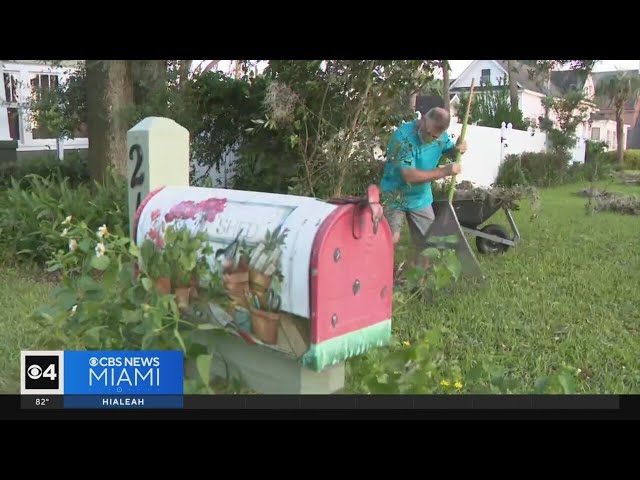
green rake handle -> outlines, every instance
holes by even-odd
[[[469,99],[463,121],[463,123],[459,140],[463,141],[466,135],[466,133],[474,91],[474,85],[475,79],[473,78],[471,83]],[[451,185],[450,185],[448,198],[450,203],[453,201],[455,191],[456,181],[456,175],[453,175],[451,179]],[[455,160],[456,163],[461,163],[461,159],[462,155],[460,152],[457,152]]]

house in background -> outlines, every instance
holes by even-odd
[[[416,98],[416,103],[415,110],[422,115],[432,108],[437,107],[444,108],[444,100],[442,96],[436,95],[418,95]],[[457,94],[454,93],[449,95],[450,99],[450,112],[452,119],[456,114],[457,108],[459,104],[459,98]]]
[[[80,61],[76,60],[63,60],[60,67],[52,67],[43,61],[31,60],[0,60],[0,74],[3,80],[3,87],[0,91],[0,140],[13,140],[18,142],[18,158],[22,158],[49,154],[54,155],[56,151],[56,138],[52,138],[51,133],[42,128],[34,122],[30,115],[26,104],[33,94],[39,90],[48,90],[65,81],[71,71],[75,69]],[[86,129],[82,129],[74,139],[66,139],[64,143],[65,152],[76,150],[85,154],[88,147],[88,141]]]
[[[610,149],[617,149],[617,136],[615,110],[608,99],[596,97],[595,100],[598,111],[592,114],[590,120],[592,124],[590,140],[595,141],[606,141]],[[624,106],[623,117],[626,130],[625,135],[625,143],[626,149],[640,149],[640,97],[626,101]],[[636,70],[622,71],[595,72],[591,74],[595,87],[615,75],[624,72],[630,75],[639,76],[640,72]]]
[[[585,103],[588,109],[588,116],[598,110],[594,99],[595,87],[592,75],[585,75],[580,72],[568,70],[564,71],[552,71],[546,86],[536,79],[531,78],[529,72],[531,67],[519,62],[514,62],[518,70],[517,80],[519,107],[523,113],[524,120],[533,126],[539,126],[539,121],[544,115],[544,100],[547,89],[553,97],[561,97],[573,89],[580,89],[584,91],[588,99]],[[475,60],[463,71],[461,75],[450,84],[450,92],[459,94],[469,91],[472,79],[475,79],[475,87],[476,95],[481,94],[484,85],[488,83],[495,86],[508,79],[507,62],[500,60]],[[585,140],[590,138],[592,124],[587,121],[580,125],[576,131],[577,136]],[[550,119],[557,123],[553,110],[550,114]]]

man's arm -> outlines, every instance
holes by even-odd
[[[447,143],[443,149],[443,156],[451,159],[455,158],[458,152],[462,154],[466,153],[467,148],[466,141],[460,141],[460,137],[455,145],[450,136],[447,139]]]
[[[402,178],[408,183],[413,185],[430,182],[456,174],[460,172],[460,166],[457,164],[448,164],[448,165],[431,170],[421,170],[413,168],[406,168],[401,170]]]

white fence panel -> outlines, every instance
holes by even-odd
[[[465,140],[468,146],[468,150],[464,155],[462,159],[462,173],[456,178],[460,181],[469,181],[481,186],[489,186],[496,180],[501,159],[501,130],[493,128],[471,125],[467,127]],[[451,125],[449,132],[452,136],[455,142],[461,133],[462,124],[457,123]]]
[[[512,128],[506,128],[505,143],[504,152],[505,156],[511,154],[521,154],[525,152],[541,152],[545,150],[546,138],[546,134],[539,131],[528,131],[516,130]]]

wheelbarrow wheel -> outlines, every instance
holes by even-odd
[[[476,245],[479,252],[483,254],[498,254],[506,252],[509,247],[509,245],[493,241],[480,237],[476,237]],[[491,224],[482,228],[480,231],[487,234],[496,236],[504,239],[508,239],[510,238],[506,230],[502,226],[495,224]]]

